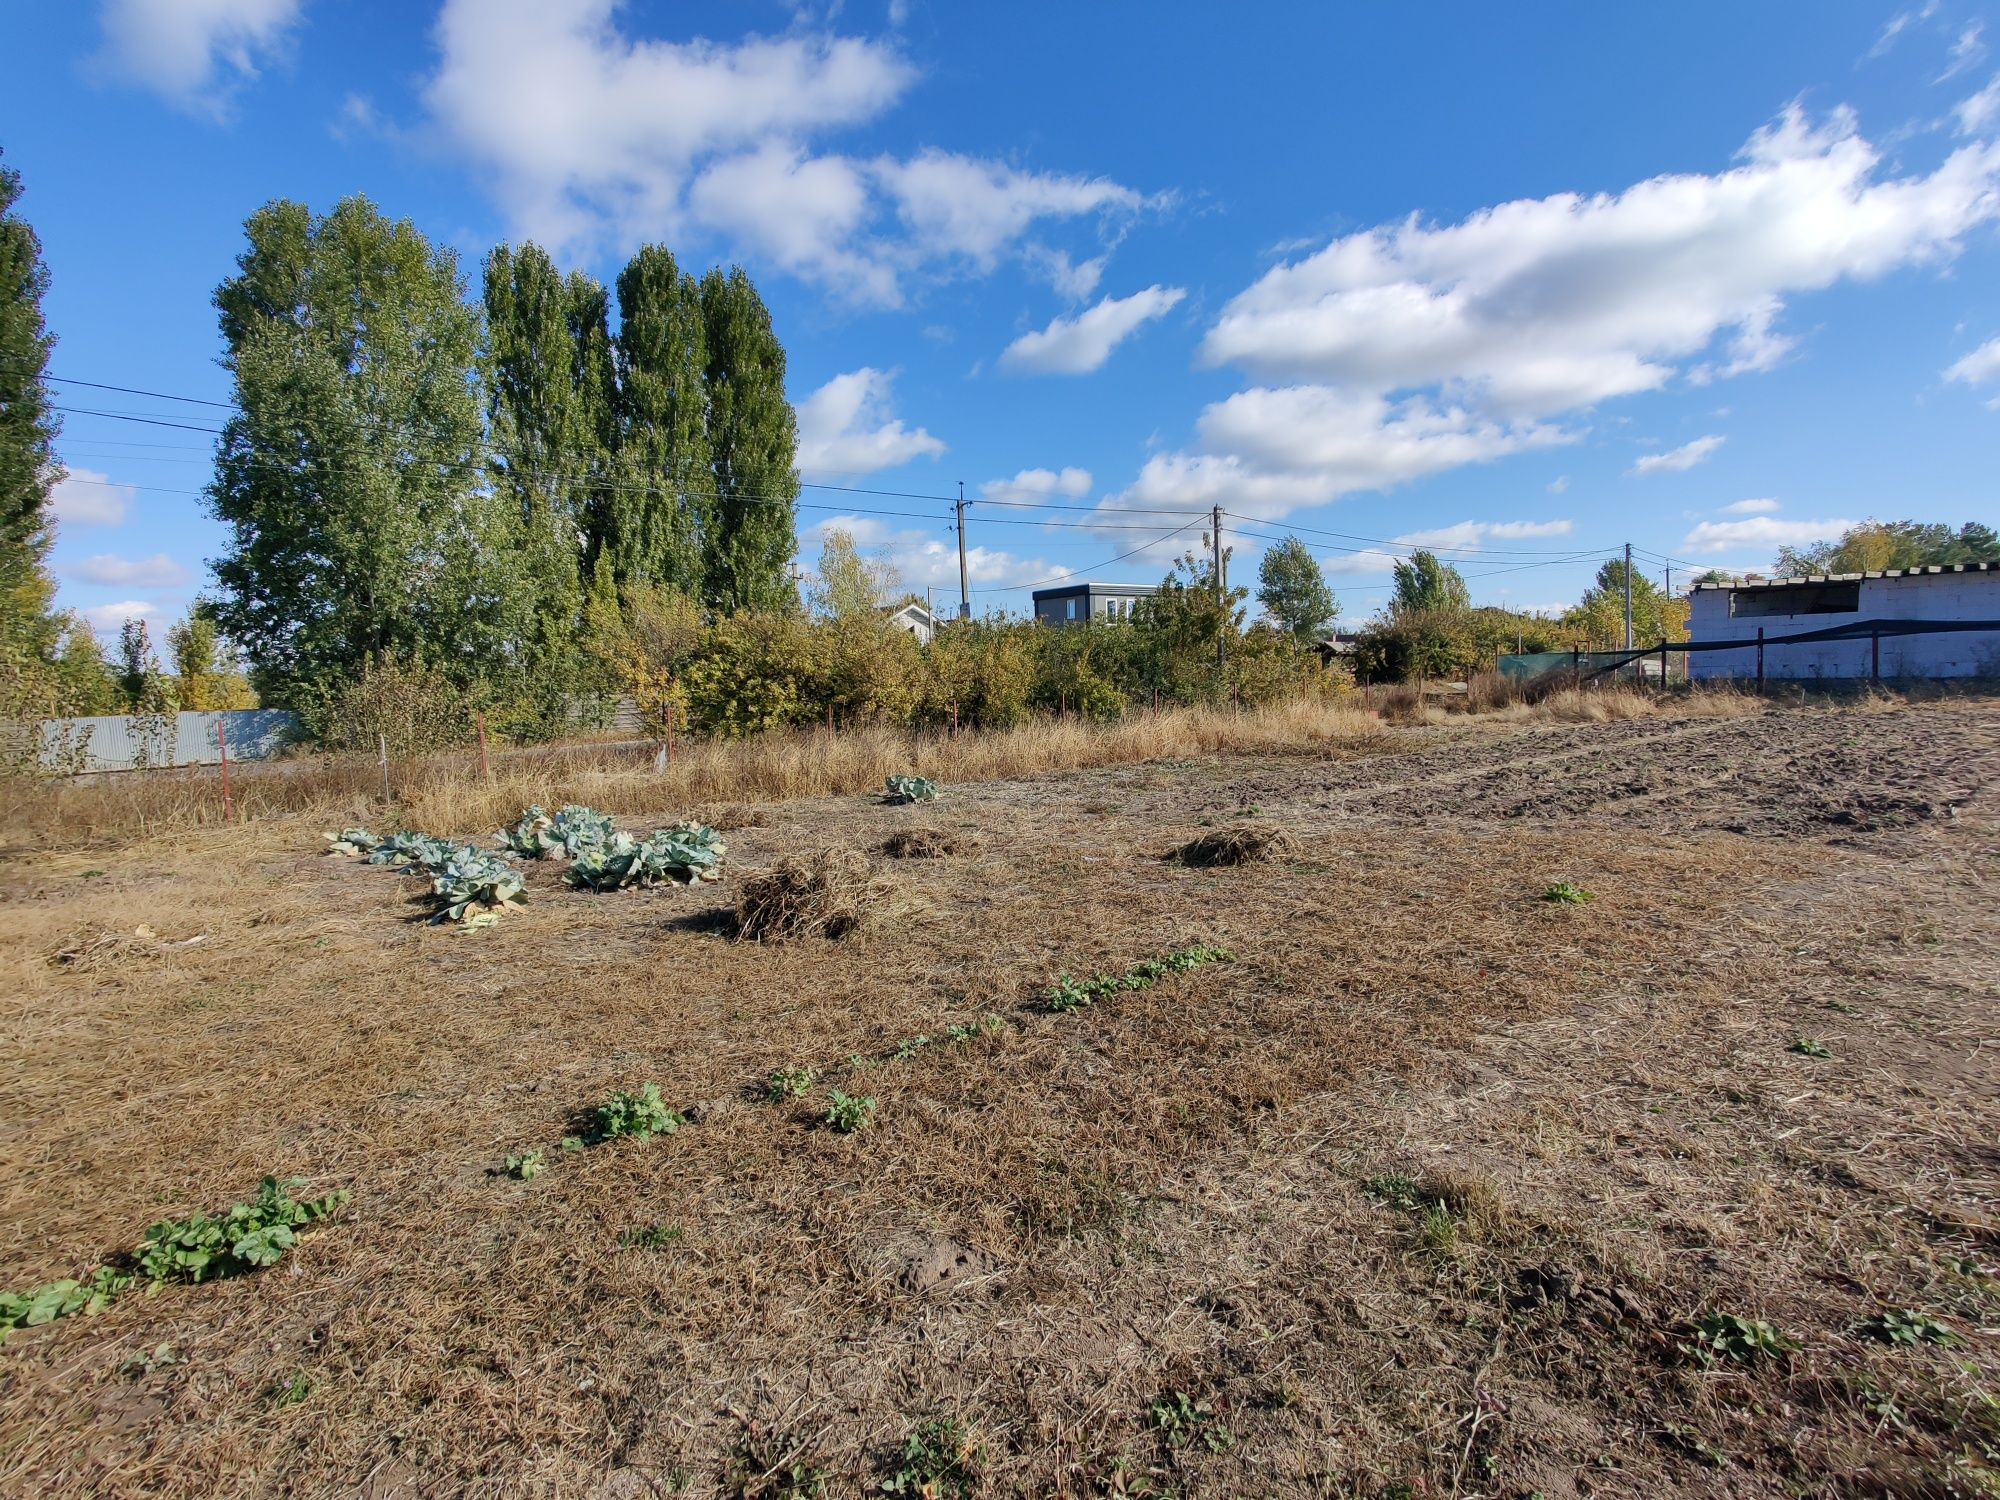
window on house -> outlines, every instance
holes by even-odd
[[[1072,621],[1077,620],[1077,602],[1073,597],[1065,601],[1065,619]]]
[[[1741,618],[1859,612],[1859,580],[1846,582],[1787,584],[1760,588],[1731,590],[1730,613],[1733,618]]]

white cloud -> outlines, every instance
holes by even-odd
[[[1007,368],[1046,374],[1086,374],[1101,368],[1118,345],[1145,324],[1164,315],[1185,298],[1185,289],[1155,285],[1124,298],[1105,298],[1074,318],[1057,317],[1044,329],[1022,335],[1005,349],[1000,362]]]
[[[1566,492],[1570,483],[1569,475],[1560,475],[1546,486],[1547,493],[1554,495],[1560,495]]]
[[[1786,546],[1799,547],[1838,537],[1858,523],[1844,519],[1787,521],[1764,516],[1737,521],[1698,523],[1688,534],[1681,545],[1688,551],[1713,554],[1750,549],[1773,549]]]
[[[919,457],[936,457],[946,452],[946,444],[921,427],[912,429],[890,413],[892,374],[867,367],[831,378],[798,405],[798,466],[802,471],[865,475],[898,466]]]
[[[667,42],[628,34],[619,0],[446,0],[435,29],[439,61],[423,92],[436,133],[484,172],[515,231],[561,250],[629,245],[643,238],[717,239],[861,304],[898,306],[912,274],[988,273],[1004,258],[1023,254],[1069,292],[1093,285],[1103,261],[1022,243],[1041,221],[1120,218],[1162,203],[1106,178],[1048,173],[930,148],[910,158],[829,154],[813,143],[828,133],[871,125],[903,99],[918,74],[892,41],[836,36],[800,28],[781,37]]]
[[[152,90],[179,109],[217,119],[226,118],[234,90],[258,75],[261,67],[284,56],[300,16],[300,0],[106,0],[100,17],[104,40],[103,61],[112,73]]]
[[[1778,511],[1781,507],[1780,502],[1771,498],[1749,498],[1729,504],[1720,508],[1720,513],[1734,515],[1754,515],[1767,514]]]
[[[1723,336],[1731,358],[1717,374],[1766,368],[1786,346],[1772,330],[1785,296],[1952,257],[1966,231],[2000,214],[2000,145],[1968,143],[1927,176],[1884,179],[1880,152],[1857,133],[1851,112],[1838,109],[1817,126],[1795,105],[1749,139],[1737,166],[1715,175],[1683,174],[1650,179],[1617,194],[1566,194],[1502,204],[1450,225],[1429,227],[1414,219],[1338,238],[1306,260],[1274,268],[1228,304],[1202,346],[1206,363],[1240,365],[1261,376],[1337,382],[1383,392],[1437,385],[1498,414],[1546,415],[1661,386]]]
[[[1637,459],[1628,472],[1632,475],[1642,477],[1663,472],[1674,472],[1688,470],[1710,457],[1726,440],[1722,435],[1708,435],[1693,440],[1679,447],[1663,453],[1644,455]]]
[[[1088,495],[1094,479],[1089,471],[1078,467],[1066,467],[1059,471],[1041,468],[1023,469],[1011,479],[996,479],[983,483],[980,488],[981,495],[990,499],[1044,498],[1058,496],[1076,499]]]
[[[87,583],[117,587],[170,588],[190,582],[191,574],[164,552],[148,558],[130,559],[112,554],[94,554],[66,570]]]
[[[1476,548],[1491,540],[1516,540],[1567,536],[1573,531],[1574,523],[1567,518],[1542,522],[1488,522],[1468,521],[1449,526],[1399,535],[1395,540],[1408,546],[1452,550]]]
[[[50,502],[51,511],[60,525],[114,527],[123,523],[137,500],[138,487],[113,483],[105,473],[85,468],[70,468],[67,477],[53,489]]]
[[[1072,302],[1083,302],[1095,293],[1109,260],[1108,253],[1078,262],[1073,260],[1068,252],[1036,244],[1024,246],[1024,257],[1031,268],[1046,278],[1059,295]]]
[[[2000,337],[1996,337],[1962,357],[1945,370],[1944,379],[1968,383],[1978,383],[2000,377]]]
[[[1323,570],[1331,575],[1354,576],[1383,575],[1392,572],[1396,564],[1404,559],[1407,554],[1372,548],[1367,548],[1348,553],[1331,555],[1322,559]]]
[[[1935,81],[1942,83],[1974,66],[1985,57],[1987,49],[1983,41],[1984,23],[1976,21],[1967,25],[1960,33],[1951,47],[1946,68]]]
[[[100,635],[115,636],[128,619],[155,619],[162,613],[157,605],[143,600],[131,600],[85,608],[79,613]]]
[[[921,593],[927,584],[938,588],[941,614],[947,597],[955,604],[958,584],[958,557],[955,540],[946,529],[932,534],[921,530],[894,528],[879,519],[865,516],[836,516],[813,524],[800,535],[800,556],[815,556],[827,532],[835,528],[851,533],[858,549],[887,560],[896,568],[906,588]],[[1042,559],[1026,559],[1001,550],[971,544],[967,550],[967,571],[973,590],[1008,587],[1041,580],[1062,569]]]
[[[1983,89],[1959,103],[1953,110],[1959,133],[1966,136],[1978,135],[2000,120],[2000,73],[1996,75]]]

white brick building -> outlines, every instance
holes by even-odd
[[[1757,674],[1756,640],[1761,629],[1765,638],[1764,675],[1767,680],[1866,679],[1877,669],[1883,678],[2000,677],[2000,628],[1917,634],[1871,633],[1870,622],[1986,622],[2000,626],[2000,563],[1981,563],[1880,572],[1698,585],[1690,594],[1689,642],[1745,641],[1745,649],[1694,651],[1687,657],[1693,679],[1754,678]],[[1835,627],[1853,631],[1848,638],[1772,645],[1774,639]]]

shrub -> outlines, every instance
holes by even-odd
[[[415,660],[391,656],[365,664],[359,678],[343,684],[301,685],[292,693],[293,704],[308,734],[325,749],[376,754],[379,737],[385,738],[391,756],[408,756],[465,744],[473,738],[472,704],[467,694],[443,673]]]
[[[592,1115],[589,1141],[595,1144],[623,1137],[645,1140],[657,1135],[672,1134],[686,1123],[685,1116],[665,1105],[659,1086],[647,1081],[637,1093],[622,1091],[614,1092]]]

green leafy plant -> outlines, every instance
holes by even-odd
[[[1835,999],[1826,1002],[1826,1008],[1839,1014],[1850,1016],[1857,1016],[1861,1014],[1860,1008],[1851,1004]]]
[[[1183,1390],[1170,1390],[1151,1405],[1150,1412],[1153,1425],[1161,1433],[1169,1448],[1182,1449],[1197,1441],[1212,1452],[1220,1454],[1231,1451],[1235,1445],[1234,1435],[1221,1421],[1218,1413],[1210,1402],[1196,1399]]]
[[[920,1035],[905,1039],[897,1044],[891,1055],[891,1061],[907,1061],[912,1059],[923,1049],[932,1044],[932,1038],[927,1035]]]
[[[520,1153],[508,1155],[505,1162],[505,1174],[513,1179],[525,1181],[534,1179],[545,1170],[545,1152],[539,1148]]]
[[[950,1024],[945,1030],[944,1036],[947,1041],[956,1044],[962,1044],[983,1035],[997,1034],[1008,1029],[1008,1022],[998,1014],[988,1013],[975,1022]]]
[[[0,1343],[15,1328],[39,1326],[70,1315],[94,1316],[108,1308],[116,1298],[134,1284],[134,1275],[102,1266],[84,1280],[66,1279],[53,1281],[26,1293],[0,1293]]]
[[[150,1280],[196,1282],[239,1274],[275,1264],[297,1241],[300,1231],[331,1216],[351,1198],[344,1190],[313,1199],[295,1199],[290,1192],[302,1182],[266,1177],[252,1202],[235,1204],[219,1217],[199,1213],[183,1220],[163,1220],[150,1227],[132,1257],[138,1274]]]
[[[1860,1331],[1866,1336],[1887,1344],[1910,1346],[1925,1344],[1948,1346],[1960,1342],[1959,1335],[1943,1322],[1927,1314],[1912,1310],[1890,1308],[1863,1324]]]
[[[1422,1205],[1418,1211],[1418,1225],[1419,1239],[1424,1248],[1436,1254],[1448,1256],[1457,1250],[1459,1243],[1459,1223],[1444,1202],[1431,1202]]]
[[[503,911],[518,909],[525,901],[523,880],[519,872],[505,861],[468,845],[458,848],[434,871],[432,890],[438,904],[430,920],[435,924],[452,921],[472,927],[491,925]]]
[[[1788,1050],[1801,1055],[1818,1059],[1831,1058],[1832,1053],[1823,1043],[1814,1038],[1800,1037],[1791,1044]]]
[[[395,866],[408,873],[435,868],[450,859],[455,847],[450,841],[404,830],[379,841],[367,857],[367,864]]]
[[[679,1227],[657,1223],[620,1232],[620,1248],[659,1251],[667,1249],[679,1243],[683,1238],[683,1230]]]
[[[1549,884],[1542,893],[1540,899],[1551,904],[1564,905],[1579,905],[1594,900],[1594,892],[1567,880]]]
[[[776,1103],[804,1097],[809,1094],[817,1077],[810,1067],[800,1065],[776,1068],[767,1076],[764,1094],[766,1101]]]
[[[580,848],[566,876],[575,886],[601,891],[663,883],[690,884],[721,879],[721,861],[728,847],[713,828],[685,821],[639,841],[626,833],[615,833],[605,843]]]
[[[1420,1205],[1419,1186],[1413,1178],[1399,1174],[1382,1174],[1366,1179],[1363,1190],[1386,1205],[1403,1212],[1415,1212]]]
[[[824,1124],[839,1133],[851,1134],[867,1129],[872,1123],[878,1101],[872,1096],[854,1097],[834,1088],[829,1094],[829,1107],[824,1117]]]
[[[593,1144],[623,1137],[645,1140],[657,1135],[671,1134],[686,1124],[685,1116],[665,1105],[659,1085],[647,1081],[638,1092],[617,1091],[597,1108],[592,1119],[590,1139]]]
[[[1783,1335],[1769,1323],[1729,1313],[1710,1313],[1695,1324],[1697,1339],[1690,1349],[1705,1365],[1719,1358],[1738,1363],[1749,1363],[1765,1358],[1781,1358],[1798,1348],[1797,1344]]]
[[[884,1493],[922,1497],[926,1500],[967,1500],[977,1493],[985,1459],[984,1446],[954,1418],[935,1418],[921,1423],[908,1435],[898,1455],[896,1469],[880,1484]]]
[[[540,859],[558,853],[574,859],[582,850],[602,845],[613,836],[614,829],[611,817],[586,806],[572,804],[561,807],[553,817],[538,805],[529,806],[515,826],[498,834],[502,846],[518,857]]]
[[[382,842],[379,837],[362,828],[348,828],[337,834],[329,833],[324,835],[328,844],[325,854],[357,860],[365,859],[372,854]]]
[[[886,778],[885,787],[888,801],[903,804],[933,801],[939,796],[939,788],[935,782],[925,777],[905,775],[892,775]]]
[[[1145,989],[1164,977],[1191,972],[1207,964],[1232,961],[1234,956],[1227,948],[1207,944],[1199,944],[1172,951],[1159,957],[1140,960],[1123,975],[1096,974],[1084,980],[1063,972],[1043,999],[1046,1007],[1055,1013],[1070,1013],[1095,1004],[1101,999],[1121,992]]]

